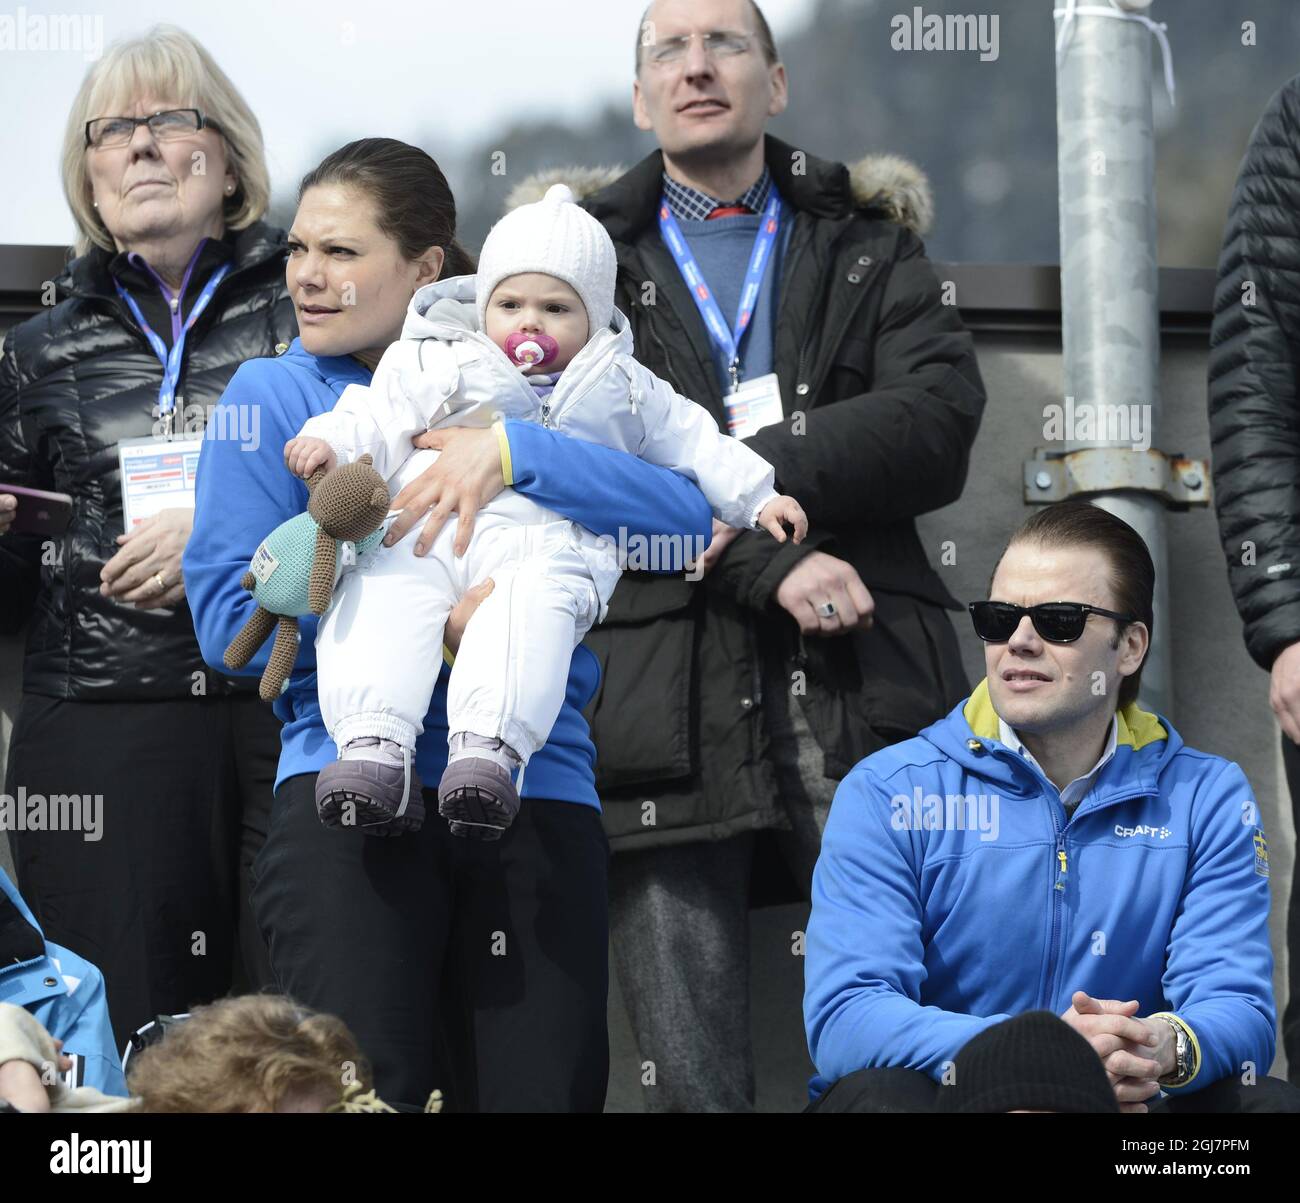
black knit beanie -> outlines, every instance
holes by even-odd
[[[1029,1011],[985,1030],[959,1050],[950,1073],[951,1084],[940,1084],[935,1103],[936,1111],[968,1113],[1003,1113],[1022,1109],[1063,1113],[1118,1112],[1119,1108],[1101,1060],[1086,1039],[1049,1011]]]

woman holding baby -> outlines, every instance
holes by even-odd
[[[430,822],[389,839],[323,826],[316,810],[315,779],[336,756],[321,714],[315,674],[315,620],[305,619],[296,669],[276,708],[285,724],[268,840],[254,867],[253,901],[279,987],[303,1003],[344,1018],[372,1062],[380,1096],[417,1107],[438,1087],[457,1110],[600,1111],[608,1075],[606,845],[594,783],[594,750],[582,712],[600,682],[596,659],[582,644],[573,651],[563,706],[546,743],[529,759],[518,816],[498,840],[465,840],[436,818],[437,790],[426,791]],[[310,419],[330,413],[349,384],[367,385],[385,349],[399,337],[414,292],[435,279],[472,273],[475,265],[456,242],[456,206],[443,174],[427,153],[391,139],[363,139],[332,153],[304,179],[290,235],[286,280],[301,334],[280,357],[248,361],[230,381],[222,406],[260,406],[262,441],[256,453],[221,438],[208,438],[200,465],[195,530],[185,553],[185,578],[205,659],[216,665],[255,605],[239,581],[265,535],[306,508],[307,487],[286,465],[282,449]],[[712,519],[703,497],[685,478],[620,451],[572,439],[535,423],[508,420],[499,430],[455,428],[419,434],[414,445],[440,454],[414,457],[390,482],[399,514],[386,538],[393,554],[425,555],[446,522],[458,523],[457,546],[467,544],[475,513],[506,487],[600,535],[671,533],[707,537]],[[419,779],[436,784],[447,766],[447,674],[440,675],[414,751]],[[445,641],[453,653],[474,607],[493,586],[484,580],[450,614]],[[243,671],[259,674],[268,659],[265,647]]]

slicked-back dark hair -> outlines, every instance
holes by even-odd
[[[476,269],[474,259],[456,240],[456,205],[450,186],[436,161],[423,150],[392,138],[367,138],[350,142],[327,156],[319,165],[303,177],[298,189],[298,202],[310,188],[325,185],[344,185],[358,189],[373,201],[378,228],[396,243],[403,257],[412,262],[433,246],[443,247],[445,255],[442,277],[472,274]]]
[[[780,61],[779,55],[771,28],[756,0],[749,0],[749,6],[755,18],[756,34],[767,65],[772,66]],[[638,27],[635,54],[635,69],[638,73],[642,62],[643,34],[653,2],[643,10]]]
[[[1070,500],[1038,508],[1012,535],[998,561],[999,565],[1011,546],[1022,543],[1034,543],[1045,548],[1091,547],[1101,552],[1110,564],[1109,584],[1115,611],[1133,616],[1146,626],[1150,642],[1154,635],[1153,623],[1154,565],[1145,542],[1134,528],[1109,512],[1085,501]],[[1118,698],[1119,709],[1138,699],[1142,666],[1121,682]],[[1118,647],[1124,624],[1118,624],[1112,646]]]

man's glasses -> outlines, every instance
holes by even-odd
[[[1076,641],[1082,636],[1089,614],[1096,614],[1126,625],[1140,619],[1083,603],[1055,602],[1026,607],[1004,602],[978,601],[968,605],[976,634],[983,641],[993,643],[1007,642],[1017,629],[1024,615],[1028,614],[1037,633],[1047,642],[1063,644]]]
[[[749,50],[753,40],[751,35],[721,31],[702,34],[684,35],[657,41],[646,48],[645,59],[656,67],[670,66],[681,62],[687,54],[690,42],[697,37],[701,39],[705,54],[711,58],[722,58],[738,56]]]
[[[101,117],[86,122],[86,146],[98,149],[118,147],[129,144],[138,125],[147,125],[155,139],[162,141],[184,138],[195,134],[204,128],[218,129],[215,123],[205,117],[198,109],[185,108],[160,111],[147,117]]]

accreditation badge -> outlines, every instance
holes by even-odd
[[[125,533],[129,533],[145,520],[165,509],[195,506],[195,483],[203,436],[168,439],[150,437],[122,440],[118,446]]]
[[[741,382],[735,390],[725,398],[728,433],[739,439],[745,439],[764,427],[779,423],[785,418],[782,403],[779,382],[775,372],[763,376]]]

